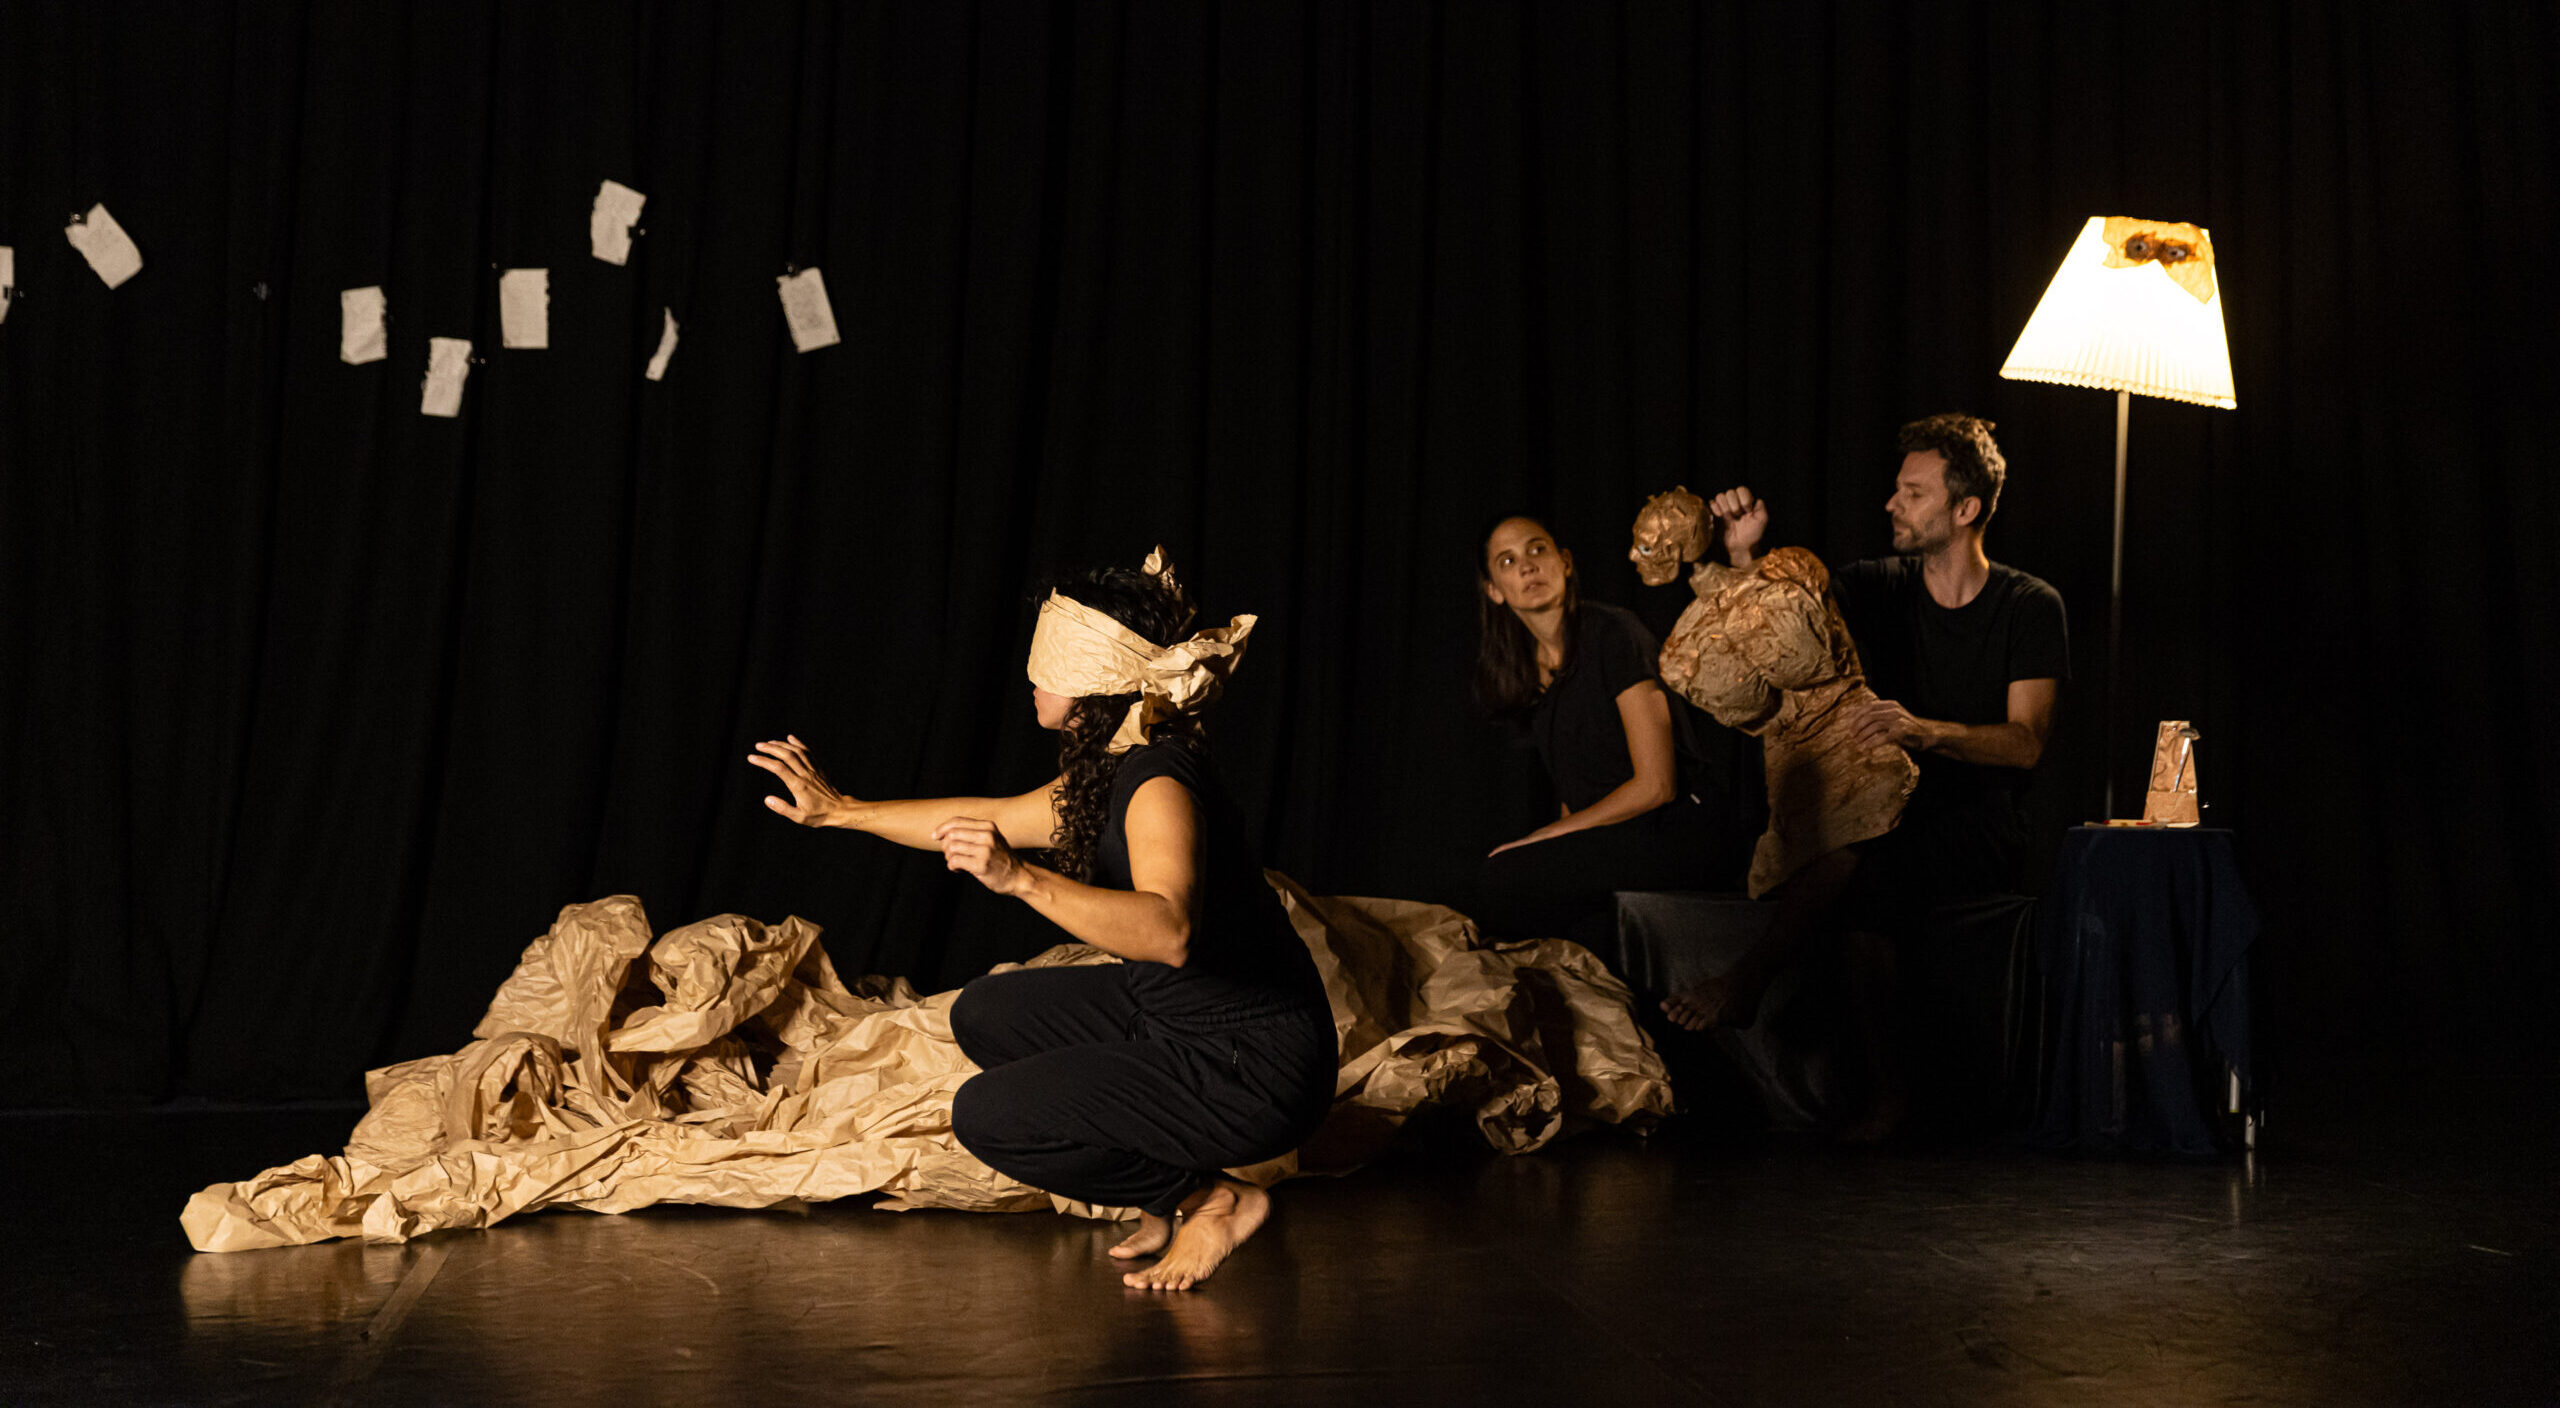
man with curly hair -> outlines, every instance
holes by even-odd
[[[1941,413],[1907,423],[1899,432],[1900,465],[1887,509],[1895,557],[1844,564],[1833,571],[1834,589],[1877,697],[1854,717],[1859,737],[1908,749],[1920,765],[1920,780],[1897,829],[1862,846],[1844,907],[1855,996],[1876,1085],[1871,1110],[1845,1133],[1854,1143],[1881,1140],[1899,1126],[1908,1100],[1891,1044],[1895,941],[1937,904],[2018,890],[2029,838],[2022,802],[2049,738],[2061,684],[2069,677],[2067,621],[2060,593],[2039,578],[1988,558],[1984,540],[2005,483],[2005,463],[1986,419]],[[1727,553],[1738,568],[1751,562],[1769,522],[1768,505],[1743,486],[1715,496],[1710,509],[1724,524]]]

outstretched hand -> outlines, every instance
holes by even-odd
[[[815,827],[834,825],[834,818],[854,800],[834,787],[811,760],[806,747],[795,735],[786,735],[786,740],[759,742],[747,762],[779,777],[790,794],[790,801],[770,794],[763,799],[768,807],[795,823]]]
[[[947,869],[971,875],[993,893],[1009,895],[1018,892],[1030,876],[993,821],[956,816],[938,825],[931,834],[943,849]]]

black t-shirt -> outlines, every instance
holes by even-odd
[[[1529,736],[1552,780],[1559,801],[1572,811],[1584,810],[1633,777],[1633,764],[1617,698],[1629,686],[1658,679],[1659,642],[1632,611],[1603,602],[1581,603],[1571,658],[1535,700],[1527,720]],[[1674,786],[1683,793],[1694,791],[1701,754],[1686,717],[1676,709],[1671,713],[1678,776]]]
[[[1928,592],[1919,558],[1898,557],[1850,563],[1833,571],[1834,589],[1873,690],[1920,718],[1974,725],[2003,723],[2008,719],[2008,685],[2015,680],[2070,677],[2067,623],[2062,597],[2052,586],[2029,574],[1995,562],[1981,591],[1966,606],[1941,607]],[[2004,818],[2013,818],[2032,775],[2028,770],[1982,766],[1934,754],[1920,754],[1921,782],[1910,805],[1917,812],[1986,806]]]
[[[1158,742],[1123,754],[1114,778],[1108,821],[1094,855],[1094,883],[1117,889],[1133,888],[1125,826],[1128,805],[1140,786],[1155,777],[1171,777],[1190,791],[1202,833],[1201,906],[1184,967],[1145,962],[1132,963],[1148,1010],[1158,1015],[1237,1019],[1291,1008],[1328,1010],[1321,980],[1306,946],[1290,924],[1279,897],[1266,882],[1242,818],[1200,756],[1179,745]]]

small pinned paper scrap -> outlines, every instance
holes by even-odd
[[[442,417],[457,417],[461,407],[464,385],[470,370],[471,341],[464,339],[435,337],[430,339],[428,366],[422,389],[421,414]]]
[[[144,261],[136,244],[101,203],[97,203],[84,216],[65,227],[65,234],[69,243],[78,250],[109,289],[115,289],[141,270]]]
[[[839,344],[840,339],[820,270],[812,267],[777,279],[781,301],[795,346],[799,352],[804,353]]]
[[[383,360],[387,357],[387,295],[379,285],[341,290],[342,331],[341,336],[341,360],[347,364],[356,365]]]
[[[654,382],[663,379],[678,342],[678,324],[669,308],[664,311],[664,323],[661,340],[645,371],[645,378]]]
[[[608,178],[602,182],[592,205],[590,227],[591,249],[594,258],[617,266],[626,265],[631,249],[632,227],[636,224],[646,199],[645,195]]]
[[[542,350],[548,347],[548,281],[547,268],[503,270],[500,282],[500,307],[502,322],[502,346],[509,349]]]

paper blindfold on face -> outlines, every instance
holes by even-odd
[[[1140,695],[1111,740],[1108,751],[1116,754],[1145,744],[1157,724],[1177,713],[1196,713],[1213,701],[1243,656],[1246,641],[1258,617],[1237,615],[1228,626],[1202,631],[1169,647],[1159,647],[1108,615],[1054,590],[1040,608],[1026,670],[1029,680],[1048,692],[1074,698],[1132,693]],[[1171,581],[1160,550],[1148,557],[1146,571]]]

